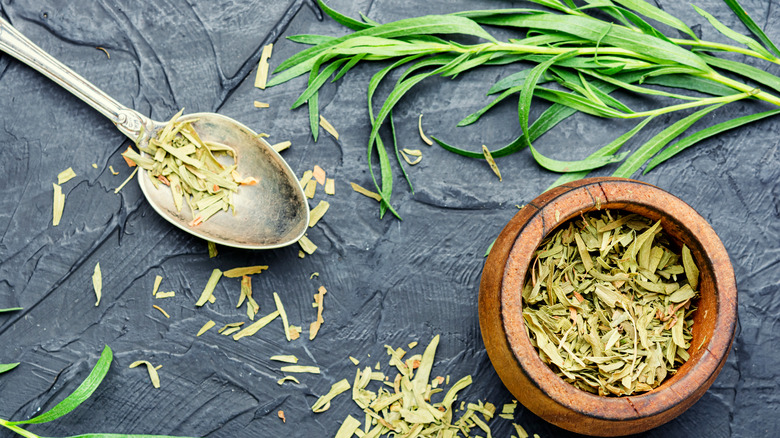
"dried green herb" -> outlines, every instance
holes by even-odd
[[[362,409],[366,419],[365,427],[358,436],[377,438],[381,436],[438,437],[474,436],[472,430],[477,429],[490,437],[491,433],[487,422],[494,416],[496,409],[493,404],[480,402],[465,404],[459,409],[455,404],[459,393],[473,383],[470,375],[463,377],[446,391],[438,387],[449,380],[439,376],[430,379],[431,373],[440,336],[435,336],[422,353],[405,358],[406,352],[402,349],[385,345],[391,364],[398,373],[391,381],[383,372],[372,371],[371,367],[356,370],[354,381],[351,386],[353,401]],[[327,410],[332,399],[350,388],[349,382],[345,379],[334,384],[328,394],[322,397],[311,407],[317,413]],[[349,431],[344,436],[351,436],[361,423],[348,415]],[[439,401],[434,401],[434,395],[444,393]],[[370,386],[372,382],[379,382],[377,389]],[[359,360],[349,357],[354,364],[358,366]],[[408,348],[413,348],[418,343],[412,342]],[[459,418],[455,418],[457,412],[461,412]]]
[[[163,279],[163,277],[159,275],[156,275],[153,287],[152,294],[154,296],[156,296],[160,286]]]
[[[72,167],[69,167],[69,168],[59,173],[57,177],[58,179],[58,184],[62,185],[63,184],[68,181],[77,176],[75,172],[73,171]]]
[[[214,268],[212,273],[200,297],[196,303],[196,307],[201,307],[213,296],[213,292],[217,285],[223,273],[220,269]]]
[[[320,374],[320,368],[315,366],[289,365],[291,366],[284,366],[279,369],[283,372],[296,373],[305,373]]]
[[[654,223],[643,216],[607,210],[582,215],[565,223],[543,241],[535,253],[523,290],[523,317],[532,343],[539,351],[540,357],[564,380],[583,390],[601,395],[628,395],[653,390],[687,360],[697,292],[691,285],[688,275],[698,271],[690,254],[685,256],[687,248],[678,249],[661,227],[660,221]],[[690,267],[685,269],[686,260]]]
[[[404,19],[382,24],[364,18],[363,22],[343,15],[317,0],[323,12],[355,32],[337,37],[310,35],[291,37],[292,41],[312,45],[280,63],[267,86],[277,85],[303,74],[310,74],[307,87],[292,107],[308,103],[313,136],[317,140],[318,92],[334,74],[333,82],[361,61],[392,61],[372,77],[367,89],[370,126],[367,151],[369,171],[379,197],[381,215],[388,210],[398,216],[390,201],[394,184],[389,153],[379,133],[385,123],[394,134],[393,109],[416,84],[435,76],[454,77],[480,66],[532,63],[535,67],[514,72],[493,85],[487,94],[501,93],[493,102],[464,119],[459,126],[473,123],[500,101],[519,94],[518,112],[521,132],[517,138],[503,147],[487,149],[494,159],[528,148],[536,162],[554,172],[564,172],[569,180],[583,177],[591,169],[623,160],[627,153],[618,154],[618,149],[655,116],[700,107],[707,109],[666,130],[647,144],[636,148],[629,164],[620,167],[620,174],[633,174],[656,153],[706,114],[724,104],[744,99],[761,100],[780,106],[780,98],[769,89],[780,91],[780,78],[747,63],[710,55],[706,52],[737,54],[780,65],[780,52],[736,0],[725,1],[757,39],[750,38],[726,27],[711,15],[697,8],[704,18],[734,44],[699,40],[685,23],[644,0],[587,1],[581,8],[569,0],[530,0],[543,8],[523,8],[471,11]],[[608,146],[582,160],[564,161],[548,158],[533,147],[532,142],[577,111],[603,118],[640,118],[646,120]],[[635,110],[611,95],[615,90],[679,100],[677,104],[657,103],[649,109]],[[748,117],[685,137],[685,148],[726,129],[756,121],[770,114]],[[395,69],[405,69],[376,114],[371,98],[384,79]],[[487,156],[473,147],[456,147],[432,136],[441,147],[467,157],[482,158]],[[529,115],[533,96],[553,104],[530,125]],[[488,32],[488,26],[499,26],[517,32],[518,38],[500,42]],[[644,18],[658,22],[687,37],[679,38],[665,35]],[[483,40],[467,44],[449,40],[459,35]],[[672,156],[678,148],[660,153],[653,166]],[[756,81],[758,87],[730,78],[731,73]],[[396,153],[398,165],[405,175],[402,154]],[[686,90],[686,94],[668,92],[668,88]],[[421,122],[418,118],[419,135],[424,139]],[[377,176],[373,170],[377,160],[380,172]],[[544,86],[553,81],[558,87]]]
[[[284,382],[288,381],[292,381],[296,383],[300,384],[300,382],[296,377],[292,376],[284,376],[284,377],[278,380],[277,379],[277,384],[281,386]]]
[[[61,220],[64,209],[65,196],[62,192],[61,186],[53,183],[54,194],[53,195],[53,218],[52,222],[53,226],[58,226]]]
[[[258,181],[251,177],[243,178],[238,174],[235,151],[228,146],[200,139],[191,121],[184,122],[178,121],[183,110],[171,118],[169,122],[146,144],[136,144],[142,155],[130,148],[122,154],[125,159],[146,170],[152,184],[158,189],[161,184],[169,186],[175,206],[180,212],[185,201],[194,217],[189,226],[196,226],[220,211],[236,210],[232,195],[237,192],[240,185],[254,185]],[[226,156],[233,159],[233,165],[226,166],[219,162],[218,157]]]
[[[330,391],[326,394],[322,396],[313,404],[311,408],[313,412],[318,413],[324,412],[330,408],[330,401],[340,394],[347,391],[351,387],[349,383],[346,379],[342,379],[332,385]]]
[[[290,329],[286,312],[279,296],[275,291],[273,296],[276,307],[282,320],[284,330],[287,341],[291,341],[292,339]]]
[[[217,256],[218,255],[218,251],[216,245],[216,243],[211,241],[207,241],[207,243],[209,258],[213,258]]]
[[[96,301],[95,306],[99,305],[102,295],[102,275],[99,263],[97,263],[94,268],[94,271],[92,277],[93,288],[96,296]]]
[[[256,274],[261,273],[270,267],[266,265],[254,265],[256,266],[251,266],[235,268],[228,270],[224,271],[223,274],[225,277],[232,278],[236,278]]]
[[[200,336],[215,326],[216,323],[212,320],[209,320],[208,322],[204,324],[198,332],[196,336]]]
[[[156,367],[148,361],[144,360],[140,360],[132,363],[128,368],[133,368],[137,367],[141,365],[145,365],[147,369],[151,382],[154,388],[160,388],[160,379],[157,371],[161,366]]]
[[[298,362],[298,358],[296,356],[292,355],[276,355],[270,357],[270,360],[278,361],[288,363],[292,363],[294,364]]]
[[[317,245],[312,242],[305,234],[298,242],[301,248],[305,253],[310,255],[314,253],[317,249]]]
[[[321,200],[315,208],[311,209],[310,214],[309,227],[314,227],[317,223],[325,214],[329,208],[330,204],[327,201]]]
[[[254,334],[258,331],[279,316],[279,311],[274,311],[243,329],[237,333],[233,335],[233,339],[237,341],[243,337],[255,335]]]

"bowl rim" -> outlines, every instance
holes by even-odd
[[[525,214],[525,222],[510,230],[509,242],[504,241],[504,246],[511,243],[500,282],[500,309],[501,321],[508,346],[517,363],[530,382],[556,403],[587,417],[609,421],[640,420],[661,415],[682,403],[692,405],[708,388],[720,370],[731,346],[736,327],[736,287],[733,272],[724,247],[712,228],[693,208],[672,194],[649,184],[633,180],[607,177],[603,178],[590,178],[565,185],[542,194],[526,207],[536,210]],[[510,318],[509,315],[520,315],[522,311],[522,287],[533,253],[543,239],[559,225],[584,212],[605,208],[632,211],[632,208],[645,209],[662,221],[664,229],[674,225],[677,234],[671,233],[676,240],[682,232],[682,241],[691,246],[701,270],[712,277],[712,290],[716,295],[716,319],[712,333],[698,351],[679,370],[685,370],[667,378],[659,387],[646,393],[617,397],[608,397],[592,394],[577,388],[561,379],[540,357],[528,338],[523,318]],[[707,271],[714,266],[725,266],[729,268]]]

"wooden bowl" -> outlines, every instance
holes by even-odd
[[[725,248],[710,225],[695,210],[678,198],[654,186],[637,181],[618,178],[589,178],[552,189],[541,195],[521,209],[499,235],[487,259],[482,275],[479,298],[480,327],[488,355],[500,378],[516,399],[541,418],[564,429],[586,435],[617,436],[642,432],[670,421],[695,403],[712,384],[726,360],[735,332],[737,309],[737,296],[734,274]],[[619,209],[643,215],[655,221],[660,219],[664,230],[673,240],[690,248],[700,271],[700,296],[694,318],[689,360],[658,387],[648,393],[618,397],[599,396],[578,389],[558,377],[540,358],[536,349],[531,345],[522,316],[522,288],[533,254],[543,239],[559,225],[581,213],[600,209]]]

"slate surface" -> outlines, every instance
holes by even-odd
[[[129,142],[102,116],[37,73],[2,54],[0,70],[0,307],[22,306],[24,311],[0,315],[0,363],[21,362],[20,367],[0,377],[0,418],[23,419],[53,406],[79,385],[107,343],[116,355],[106,380],[85,404],[55,422],[30,427],[37,435],[60,436],[94,432],[165,434],[219,437],[332,436],[347,413],[363,418],[348,396],[337,398],[327,413],[312,415],[309,406],[337,380],[355,376],[350,354],[365,364],[387,363],[384,345],[426,344],[436,333],[442,336],[433,375],[473,376],[474,384],[461,395],[465,401],[487,400],[499,406],[513,399],[498,379],[485,353],[477,321],[477,292],[485,249],[521,205],[543,192],[557,177],[539,168],[526,151],[497,160],[505,180],[499,182],[483,161],[467,159],[421,143],[415,126],[421,112],[427,133],[473,146],[506,144],[519,134],[515,102],[502,104],[475,126],[454,129],[458,120],[487,103],[486,89],[518,67],[486,67],[453,80],[431,79],[414,89],[395,112],[400,145],[424,151],[423,163],[408,169],[416,189],[412,195],[396,171],[395,205],[405,220],[379,219],[375,202],[351,191],[349,181],[370,187],[364,151],[369,130],[364,91],[377,65],[360,66],[320,94],[321,113],[342,133],[338,142],[325,133],[317,144],[311,140],[306,111],[287,109],[306,84],[304,77],[261,92],[252,85],[261,46],[275,40],[272,67],[301,48],[279,37],[306,33],[341,35],[347,32],[307,1],[166,0],[73,2],[2,0],[0,9],[21,32],[123,103],[157,119],[165,119],[183,106],[189,112],[213,110],[233,117],[278,141],[291,140],[294,146],[283,154],[297,174],[319,163],[337,182],[329,213],[308,235],[320,247],[314,255],[299,260],[297,246],[262,253],[220,248],[218,257],[209,260],[205,243],[174,228],[155,214],[134,182],[115,195],[113,190],[129,172],[119,154]],[[693,206],[712,224],[730,254],[738,282],[740,327],[731,355],[715,384],[695,406],[675,420],[642,436],[651,437],[771,437],[780,427],[778,393],[780,285],[780,120],[775,117],[716,137],[687,151],[641,179],[672,192]],[[277,322],[239,343],[211,331],[197,339],[194,335],[209,318],[221,324],[247,319],[235,306],[240,282],[225,278],[216,289],[217,303],[200,308],[193,306],[212,269],[267,263],[271,268],[253,280],[261,316],[273,310],[272,292],[279,292],[293,323],[307,327],[314,317],[312,295],[320,285],[326,286],[325,323],[315,341],[286,342]],[[582,158],[632,125],[577,115],[537,141],[539,151],[560,159]],[[361,11],[380,23],[423,14],[496,7],[510,3],[437,0],[423,2],[333,0],[334,8],[355,17]],[[299,375],[301,383],[278,386],[279,364],[268,360],[273,354],[296,354],[303,364],[319,365],[322,375]],[[780,2],[744,0],[745,7],[775,41],[780,41]],[[61,225],[51,227],[52,181],[70,165],[79,176],[62,186],[67,199]],[[706,39],[723,39],[685,3],[665,0],[656,3],[693,26]],[[519,407],[516,421],[543,437],[572,436]],[[709,115],[701,125],[769,108],[755,103],[735,103]],[[710,0],[695,2],[728,25],[745,31],[724,3]],[[128,369],[129,363],[143,358],[161,366],[162,388],[153,390],[143,369]],[[97,261],[102,266],[104,297],[96,308],[90,278]],[[176,297],[157,301],[150,294],[155,275],[164,276],[161,290],[176,290]],[[675,118],[663,116],[630,147],[635,148]],[[493,437],[510,436],[510,421],[493,420]],[[268,109],[253,108],[254,99],[271,103]],[[155,303],[168,311],[170,320],[151,307]],[[287,424],[276,417],[279,409],[286,413]]]

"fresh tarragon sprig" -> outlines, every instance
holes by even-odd
[[[47,423],[67,414],[79,406],[91,396],[108,373],[113,357],[112,350],[106,345],[98,361],[86,379],[68,396],[50,410],[26,420],[10,421],[0,418],[0,425],[26,438],[45,438],[19,426],[25,425]],[[89,433],[81,435],[77,435],[65,438],[176,438],[163,435],[112,434],[108,433]]]
[[[411,18],[380,24],[362,15],[362,21],[343,15],[317,0],[324,13],[355,32],[342,36],[301,35],[290,37],[292,41],[312,45],[280,63],[267,86],[277,85],[308,72],[308,87],[294,103],[293,108],[308,103],[312,134],[317,140],[319,116],[317,93],[326,82],[338,80],[359,63],[366,61],[394,61],[373,75],[367,90],[369,116],[371,123],[367,152],[369,171],[381,199],[380,216],[388,210],[398,216],[390,201],[393,185],[390,155],[379,134],[382,125],[389,122],[393,135],[392,109],[411,88],[431,76],[453,77],[479,66],[530,63],[537,64],[504,78],[491,87],[487,94],[499,94],[493,102],[459,122],[459,127],[473,123],[497,103],[519,93],[518,113],[522,134],[505,146],[488,150],[491,157],[501,157],[528,147],[536,162],[548,170],[563,173],[555,185],[583,177],[591,170],[611,163],[622,162],[613,175],[630,177],[647,162],[646,172],[677,153],[710,136],[780,113],[780,109],[734,118],[689,135],[671,146],[665,147],[705,115],[728,103],[745,99],[761,100],[780,107],[780,78],[758,68],[712,55],[717,52],[729,52],[780,65],[780,52],[735,0],[724,0],[759,41],[730,29],[706,11],[693,6],[711,25],[737,45],[702,41],[684,22],[643,0],[588,0],[580,8],[570,0],[529,0],[547,9],[519,8],[471,11]],[[546,157],[534,148],[531,142],[577,111],[603,118],[643,119],[638,125],[583,160],[563,161]],[[658,133],[630,155],[617,151],[657,115],[692,109],[696,110]],[[674,99],[681,102],[645,110],[634,110],[610,94],[615,90]],[[376,114],[372,99],[379,85],[393,69],[406,68]],[[500,26],[528,33],[515,40],[497,41],[484,26]],[[434,137],[439,146],[464,156],[482,159],[488,154],[453,145]],[[553,103],[532,124],[529,119],[532,96]],[[485,41],[467,45],[444,38],[457,35],[478,38]],[[661,32],[651,21],[678,31],[685,38],[672,38]],[[399,166],[403,169],[394,134],[392,143]],[[612,18],[608,21],[589,15],[593,10]],[[756,86],[736,80],[732,76],[746,77]],[[676,93],[668,89],[695,91],[696,95]],[[379,165],[379,179],[374,172],[375,160]],[[544,83],[558,83],[558,88],[546,87]]]

